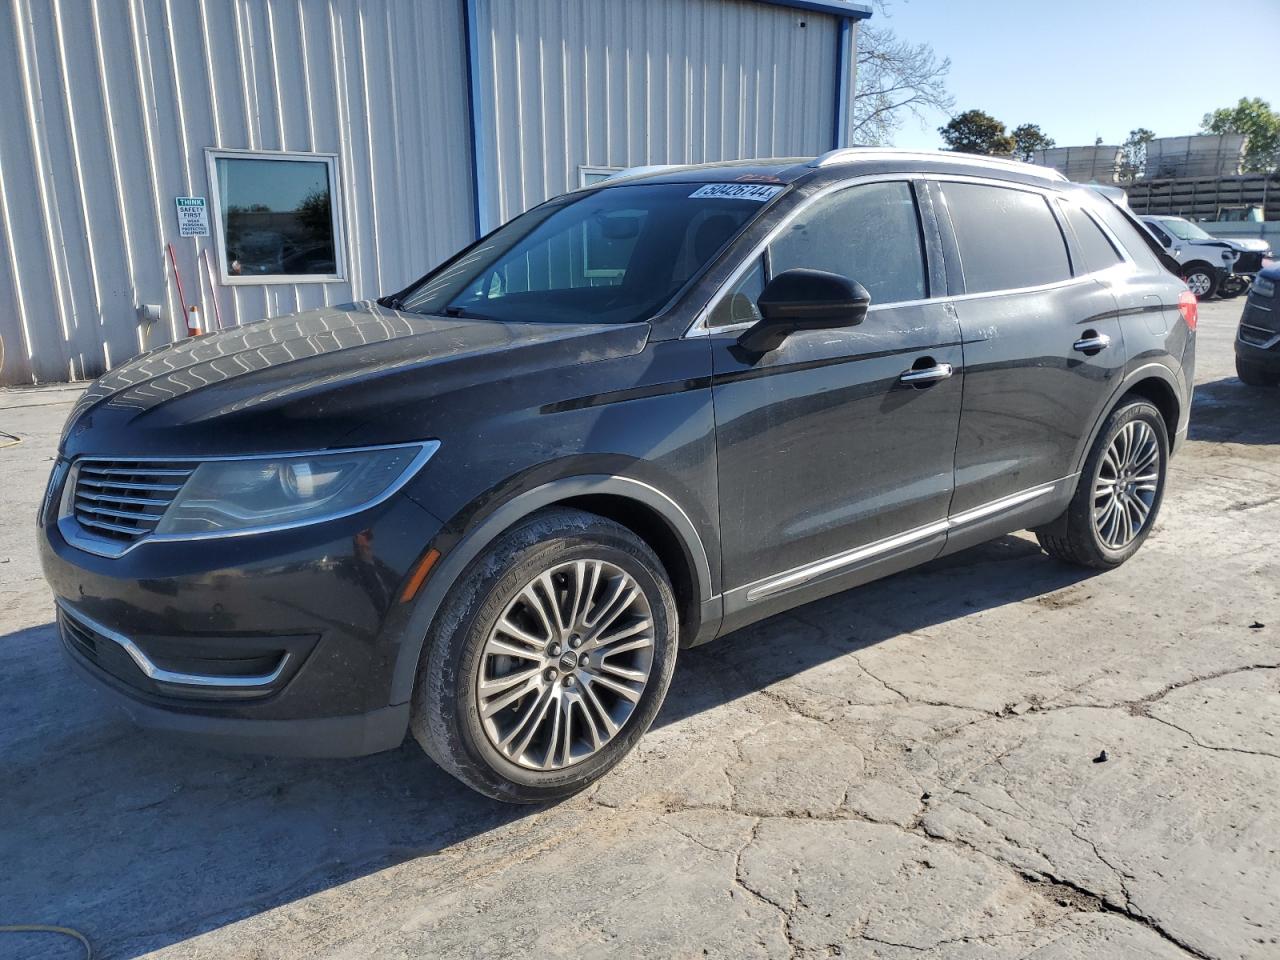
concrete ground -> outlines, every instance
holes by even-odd
[[[1241,302],[1203,306],[1192,439],[1173,466],[1170,491],[1153,538],[1123,569],[1097,576],[1053,562],[1021,534],[793,612],[684,655],[665,710],[637,753],[590,793],[550,808],[516,809],[481,799],[438,771],[411,742],[394,752],[351,762],[304,762],[214,755],[138,732],[71,674],[56,650],[49,598],[34,555],[32,517],[73,391],[59,388],[0,394],[0,428],[22,441],[0,450],[5,519],[0,531],[0,677],[0,923],[56,923],[80,928],[106,957],[233,958],[510,957],[1087,958],[1280,958],[1280,393],[1246,389],[1233,378],[1231,341]],[[75,957],[71,941],[0,934],[0,956]]]

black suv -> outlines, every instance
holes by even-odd
[[[818,158],[652,169],[551,200],[514,219],[395,295],[250,324],[155,350],[100,378],[71,413],[40,516],[43,560],[69,659],[145,725],[264,751],[348,756],[395,747],[411,732],[442,767],[485,794],[515,802],[564,797],[601,776],[628,752],[657,715],[681,648],[703,643],[764,617],[1012,531],[1032,527],[1052,556],[1104,569],[1127,560],[1148,535],[1161,504],[1168,456],[1188,428],[1196,301],[1162,263],[1157,242],[1123,209],[1043,168],[963,155],[850,149]]]
[[[1280,384],[1280,296],[1276,295],[1280,283],[1280,262],[1260,271],[1251,287],[1239,325],[1235,347],[1237,373],[1241,381],[1250,386],[1275,386]]]

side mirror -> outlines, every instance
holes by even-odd
[[[870,295],[862,285],[846,277],[825,271],[798,268],[785,271],[775,276],[766,286],[757,300],[762,319],[744,332],[738,340],[739,346],[752,353],[763,354],[777,348],[789,334],[798,330],[831,328],[852,326],[862,322],[870,304]]]

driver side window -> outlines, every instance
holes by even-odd
[[[870,292],[873,306],[926,298],[925,262],[919,220],[910,184],[902,180],[850,187],[821,199],[799,214],[770,246],[769,261],[771,276],[793,268],[808,268],[832,272],[859,282]]]
[[[873,306],[927,298],[925,259],[919,218],[910,184],[902,180],[848,187],[818,201],[801,211],[769,246],[766,271],[763,257],[715,304],[706,321],[711,329],[761,320],[756,302],[768,279],[787,269],[808,268],[831,272],[860,282],[870,293]]]

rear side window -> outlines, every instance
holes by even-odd
[[[1090,216],[1072,202],[1064,202],[1061,206],[1076,238],[1083,262],[1076,270],[1077,275],[1103,270],[1122,262],[1123,259],[1103,232]]]
[[[1132,260],[1142,268],[1164,270],[1168,269],[1157,255],[1149,240],[1140,232],[1149,225],[1124,212],[1113,202],[1101,199],[1089,207],[1091,211],[1122,245]]]
[[[817,201],[798,215],[769,247],[769,270],[771,277],[791,268],[809,268],[832,272],[857,281],[869,291],[872,304],[885,304],[926,298],[925,264],[919,221],[910,184],[896,180],[847,188]]]
[[[1071,274],[1065,241],[1046,199],[1038,194],[1021,190],[978,184],[946,182],[941,185],[958,243],[967,294],[1042,285],[1068,279]]]

